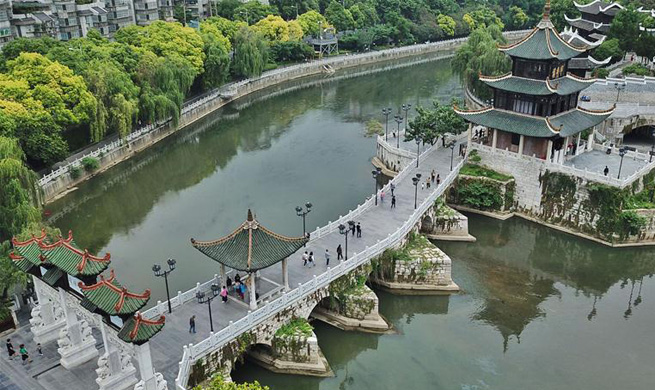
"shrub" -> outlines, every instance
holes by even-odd
[[[83,167],[86,172],[92,172],[98,169],[99,167],[99,160],[93,157],[84,157],[81,162]]]
[[[81,175],[81,168],[77,166],[70,166],[69,169],[69,173],[72,179],[76,179],[80,177]]]
[[[375,135],[383,135],[384,133],[384,129],[381,123],[374,119],[372,119],[366,122],[366,135],[367,137],[371,137]]]
[[[623,75],[651,76],[651,72],[648,68],[641,64],[635,64],[637,63],[626,66],[622,70]]]

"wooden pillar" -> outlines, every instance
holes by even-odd
[[[547,145],[547,149],[546,160],[550,162],[552,158],[552,150],[553,144],[552,140],[548,140]]]
[[[226,268],[224,264],[221,264],[220,267],[220,273],[221,281],[220,279],[221,287],[226,286]]]
[[[470,121],[468,126],[467,141],[467,150],[470,150],[472,142],[472,124]]]
[[[493,129],[492,144],[492,149],[495,149],[497,145],[497,137],[498,131],[497,129]]]
[[[520,137],[518,149],[518,154],[521,155],[523,154],[524,146],[525,137],[524,135],[520,135]]]
[[[250,301],[249,305],[251,310],[256,310],[257,308],[256,293],[255,288],[256,290],[255,283],[255,273],[251,273],[249,279],[250,288],[249,286],[250,294]]]
[[[593,150],[594,142],[594,131],[592,130],[588,137],[587,147],[587,151],[589,151]]]
[[[289,285],[288,266],[288,259],[286,258],[282,260],[282,265],[283,281],[284,291],[289,291],[290,289]]]

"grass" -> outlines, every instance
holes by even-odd
[[[308,337],[311,336],[313,329],[312,325],[305,319],[301,318],[293,318],[289,323],[284,325],[276,331],[275,336],[304,336]]]
[[[655,202],[650,202],[650,191],[646,190],[640,192],[629,197],[625,200],[624,209],[655,209]]]
[[[514,178],[512,176],[503,174],[487,168],[478,165],[470,164],[466,164],[460,169],[460,174],[470,176],[484,177],[500,181],[507,181]]]

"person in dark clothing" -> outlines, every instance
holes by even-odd
[[[238,273],[236,274],[234,279],[235,283],[238,282],[242,281],[241,280],[241,278],[239,274]]]
[[[343,258],[343,256],[341,244],[339,244],[336,250],[337,254],[337,260],[342,260]]]
[[[6,345],[9,357],[12,361],[16,353],[12,343],[10,339],[7,339],[7,341]]]
[[[27,363],[31,363],[32,361],[29,357],[29,356],[24,344],[20,344],[19,349],[19,353],[20,353],[23,365],[24,365]]]
[[[390,185],[390,188],[392,196],[394,195],[394,191],[396,187],[392,182]]]
[[[352,227],[351,228],[352,236],[355,236],[356,229],[356,225],[354,224],[350,226]]]
[[[396,199],[395,195],[392,195],[391,204],[391,208],[395,208],[396,206]]]
[[[189,321],[190,328],[189,329],[189,333],[196,333],[195,322],[195,315],[192,315]]]
[[[361,238],[361,226],[359,222],[356,224],[357,238]]]
[[[226,285],[228,289],[231,289],[233,283],[231,278],[228,276],[226,280]]]
[[[605,176],[607,176],[609,172],[609,170],[608,166],[606,166],[603,171]]]

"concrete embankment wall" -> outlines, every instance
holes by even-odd
[[[468,38],[460,38],[450,40],[354,55],[342,56],[277,69],[267,72],[256,78],[228,84],[186,105],[182,111],[178,126],[172,126],[170,122],[158,125],[153,125],[143,128],[132,134],[122,141],[118,140],[91,152],[41,178],[39,183],[43,190],[45,203],[51,202],[74,188],[77,184],[127,159],[171,134],[197,121],[230,102],[257,91],[291,80],[324,73],[326,66],[336,70],[402,58],[434,53],[452,51],[461,45]],[[93,172],[85,172],[82,168],[79,177],[73,178],[70,173],[70,167],[80,167],[82,158],[86,156],[96,158],[101,166]],[[514,40],[525,34],[525,30],[504,33],[509,40]]]

